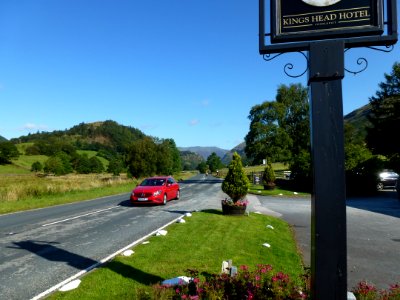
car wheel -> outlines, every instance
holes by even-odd
[[[166,205],[167,203],[167,194],[164,194],[163,199],[163,205]]]
[[[178,189],[176,196],[176,198],[174,199],[179,200],[180,198],[180,192]]]
[[[382,190],[384,186],[383,187],[383,183],[379,182],[377,185],[377,189],[378,191]]]

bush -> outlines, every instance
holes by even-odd
[[[250,184],[248,179],[244,171],[242,164],[240,155],[235,152],[233,155],[233,159],[229,165],[229,169],[224,181],[222,184],[222,190],[231,198],[233,202],[238,202],[236,201],[243,199],[247,195]]]
[[[274,189],[275,187],[275,179],[276,179],[274,171],[270,163],[265,167],[262,178],[262,182],[264,186],[264,189]]]

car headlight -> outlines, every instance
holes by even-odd
[[[155,194],[153,194],[154,196],[158,196],[162,194],[162,191],[160,190],[157,191],[153,193]]]

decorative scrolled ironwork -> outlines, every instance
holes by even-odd
[[[361,66],[364,65],[361,69],[357,71],[353,71],[346,68],[344,68],[347,72],[352,74],[355,75],[362,72],[366,70],[368,66],[368,60],[362,57],[361,57],[357,59],[357,65]]]
[[[368,61],[366,58],[362,57],[361,57],[357,59],[357,63],[360,67],[361,66],[363,65],[362,69],[361,69],[357,71],[353,71],[346,68],[344,69],[348,72],[355,75],[362,72],[366,70],[368,66]],[[366,48],[377,51],[388,53],[392,52],[394,48],[394,45],[388,45],[390,46],[385,46],[385,48],[381,48],[373,46],[370,46],[366,47]],[[349,48],[348,48],[344,50],[346,52],[351,49]]]
[[[384,49],[372,46],[368,46],[367,48],[377,51],[386,52],[384,53],[389,53],[393,51],[394,49],[394,45],[388,45],[390,46],[385,46],[386,49]]]
[[[305,70],[300,74],[295,74],[297,75],[290,74],[290,70],[292,70],[294,69],[294,65],[293,63],[289,63],[285,64],[284,69],[284,73],[288,76],[292,78],[297,78],[303,76],[308,70],[309,66],[308,59],[307,55],[300,51],[297,52],[301,54],[302,54],[306,60],[307,62],[307,66]],[[263,59],[267,61],[271,61],[276,58],[285,53],[280,53],[272,56],[269,54],[265,54],[263,55]]]
[[[284,52],[277,54],[273,56],[270,54],[265,54],[263,55],[263,59],[266,61],[271,61],[276,58],[285,53],[282,53]]]

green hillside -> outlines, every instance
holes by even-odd
[[[368,121],[368,116],[371,112],[371,108],[370,104],[368,104],[364,106],[355,110],[348,114],[344,116],[344,120],[345,124],[349,124],[353,127],[354,131],[354,134],[358,136],[360,138],[365,139],[367,132],[366,128],[372,124]]]

